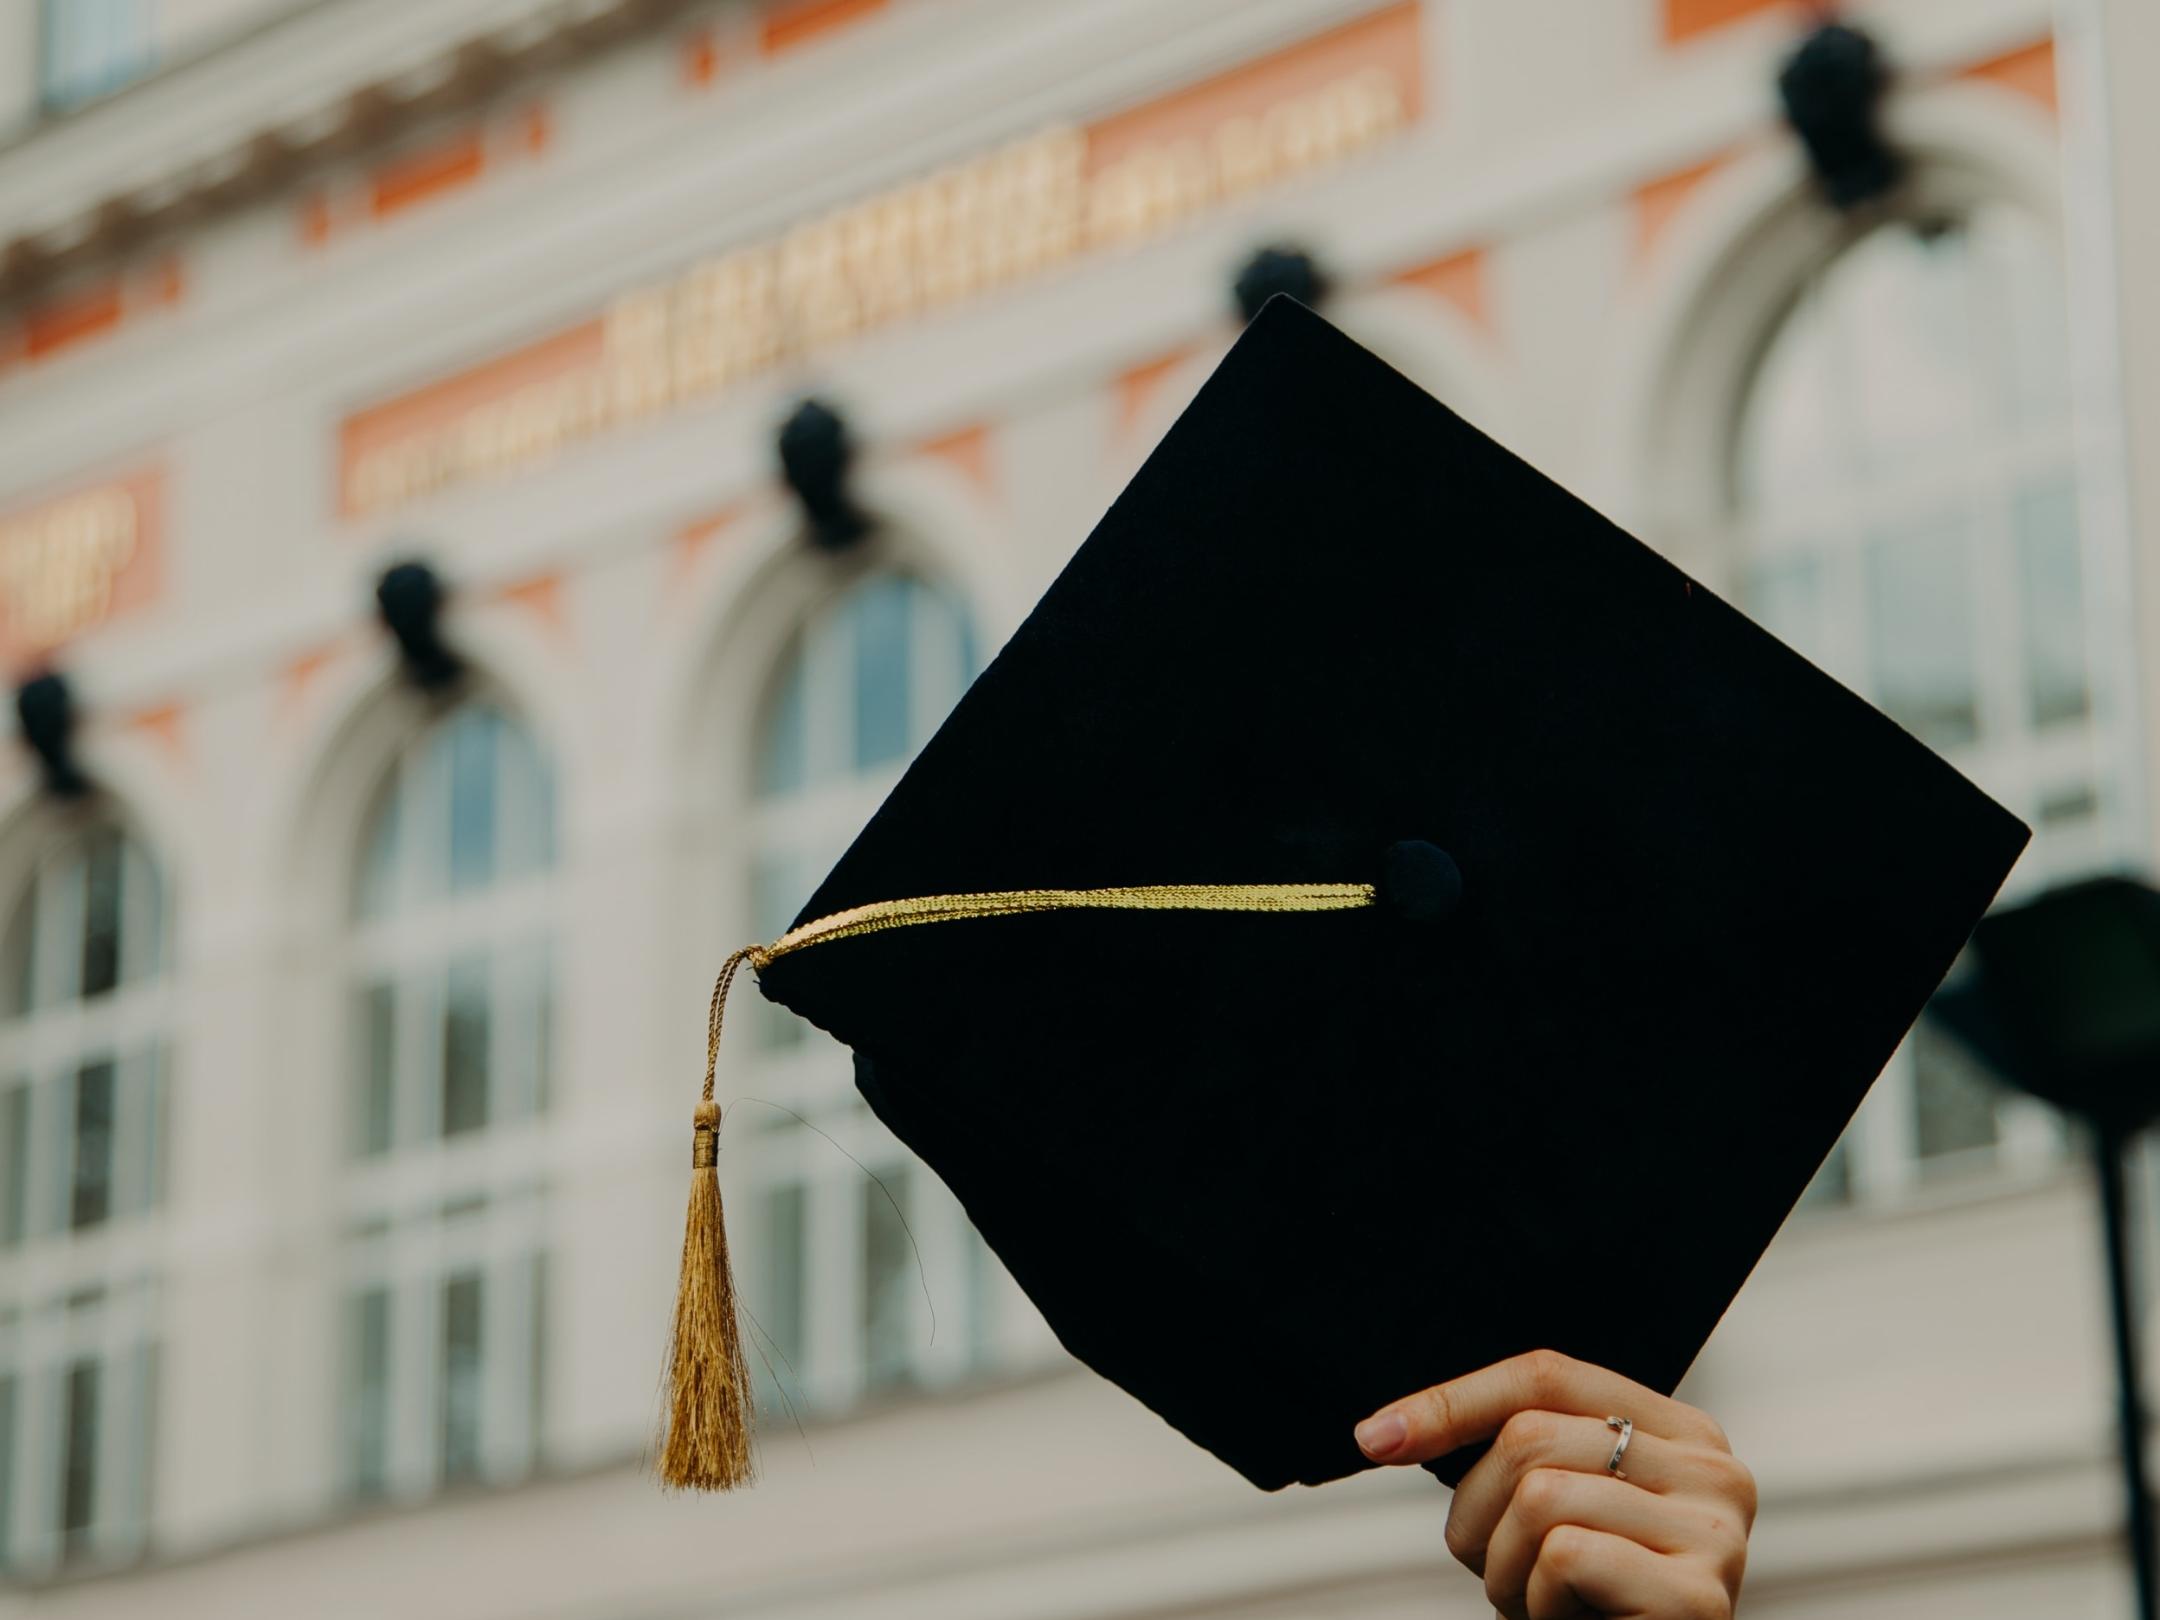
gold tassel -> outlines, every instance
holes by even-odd
[[[719,1491],[746,1485],[753,1479],[751,1388],[726,1237],[722,1200],[716,1166],[721,1111],[714,1097],[714,1077],[725,1003],[733,979],[744,962],[759,968],[767,958],[761,948],[749,947],[730,955],[716,983],[709,1011],[708,1055],[701,1099],[694,1113],[692,1177],[667,1375],[666,1428],[659,1450],[659,1477],[667,1487]]]
[[[715,1074],[725,1006],[732,983],[744,964],[759,972],[776,959],[822,943],[937,922],[1093,909],[1291,913],[1352,910],[1376,904],[1375,887],[1360,882],[1238,885],[1172,885],[1071,890],[1003,891],[931,896],[873,903],[812,920],[766,946],[745,946],[725,959],[709,1004],[707,1058],[700,1101],[694,1115],[693,1174],[667,1374],[665,1431],[658,1445],[660,1479],[667,1488],[726,1491],[750,1483],[754,1473],[750,1384],[726,1237],[716,1163],[721,1111],[715,1099]]]

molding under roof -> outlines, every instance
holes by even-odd
[[[387,143],[417,124],[490,102],[581,57],[666,26],[700,0],[488,0],[451,7],[434,0],[326,0],[268,21],[241,37],[0,148],[0,306],[25,302],[64,277],[115,260],[289,188],[310,172]]]

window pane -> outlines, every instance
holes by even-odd
[[[755,780],[760,795],[776,796],[799,791],[807,781],[807,746],[805,692],[807,678],[803,647],[799,637],[792,642],[784,658],[783,673],[766,706],[760,736]]]
[[[764,1259],[762,1283],[764,1296],[754,1312],[764,1329],[772,1365],[759,1365],[760,1378],[780,1381],[797,1389],[805,1363],[807,1316],[806,1293],[806,1190],[801,1183],[787,1183],[768,1190],[763,1209]]]
[[[898,1168],[882,1172],[883,1192],[874,1182],[863,1185],[863,1287],[861,1319],[865,1384],[872,1391],[887,1389],[906,1383],[911,1375],[913,1290],[918,1286],[912,1241],[901,1213],[908,1199],[908,1175]]]
[[[121,845],[117,836],[106,832],[90,839],[84,858],[84,911],[79,993],[85,998],[105,993],[118,984],[121,934]]]
[[[1836,459],[1840,444],[1827,327],[1815,300],[1806,300],[1792,313],[1772,346],[1753,384],[1739,445],[1737,483],[1745,499],[1756,506],[1779,507],[1817,495],[1845,472]]]
[[[154,64],[154,43],[146,0],[44,0],[41,9],[41,101],[50,110],[58,112],[108,93],[149,72]]]
[[[545,1112],[552,1103],[556,1081],[554,1067],[556,1051],[555,1028],[556,1013],[554,960],[551,952],[544,950],[538,954],[538,980],[534,1010],[536,1059],[533,1105],[537,1112]]]
[[[30,1086],[19,1081],[0,1092],[0,1248],[17,1245],[25,1238],[28,1207],[28,1179],[30,1164]]]
[[[452,962],[447,976],[443,1030],[441,1133],[447,1137],[482,1128],[488,1123],[489,1007],[488,961],[484,955],[471,954]]]
[[[371,813],[364,838],[355,903],[356,914],[366,920],[391,913],[398,901],[397,886],[400,869],[400,790],[406,779],[402,772],[393,772]]]
[[[73,1362],[64,1376],[60,1520],[64,1556],[75,1557],[88,1550],[88,1534],[95,1521],[101,1368],[96,1361],[86,1359]]]
[[[943,708],[948,712],[969,687],[981,667],[974,620],[959,602],[946,601],[946,611],[954,629],[955,679]],[[940,713],[937,718],[941,724],[945,714]]]
[[[809,881],[805,861],[789,853],[763,856],[753,868],[752,924],[760,939],[774,939],[786,930],[809,897]]]
[[[2106,859],[2100,824],[2100,792],[2092,782],[2065,782],[2040,793],[2039,812],[2033,821],[2033,841],[2041,850],[2051,873],[2089,873]]]
[[[527,1259],[530,1275],[530,1312],[528,1342],[529,1366],[527,1423],[532,1455],[537,1456],[545,1429],[549,1311],[549,1268],[545,1254],[536,1254]]]
[[[375,1287],[353,1296],[349,1303],[349,1348],[351,1376],[347,1407],[348,1461],[351,1491],[362,1498],[382,1494],[388,1482],[390,1326],[390,1301],[387,1289]]]
[[[29,1004],[36,1009],[55,1006],[79,999],[86,884],[84,875],[85,855],[80,844],[60,852],[38,882],[38,912],[35,931],[30,941]]]
[[[910,721],[909,753],[919,749],[932,735],[965,690],[975,671],[974,637],[968,614],[951,594],[916,581],[908,586],[913,605],[914,673],[916,684]]]
[[[1767,630],[1821,666],[1829,659],[1823,631],[1822,566],[1818,556],[1801,554],[1758,563],[1749,570],[1745,586],[1745,602],[1752,617]]]
[[[1004,1289],[1005,1271],[985,1241],[971,1225],[962,1232],[967,1291],[967,1338],[970,1367],[983,1369],[996,1362],[999,1306]]]
[[[1814,1209],[1841,1207],[1851,1201],[1850,1154],[1846,1141],[1841,1137],[1802,1193],[1797,1208]]]
[[[1962,1043],[1940,1031],[1930,1020],[1917,1025],[1911,1038],[1913,1069],[1916,1153],[1923,1162],[1990,1149],[1998,1142],[1998,1090]]]
[[[553,962],[551,949],[544,942],[517,946],[504,957],[500,971],[505,984],[504,1028],[493,1060],[497,1070],[493,1115],[504,1119],[523,1118],[546,1111],[552,1083]]]
[[[139,1533],[147,1530],[152,1505],[151,1488],[156,1469],[157,1416],[161,1394],[162,1349],[155,1341],[136,1344],[129,1355],[129,1375],[133,1383],[134,1400],[131,1430],[127,1438],[123,1501],[120,1510],[129,1526]]]
[[[378,982],[364,987],[360,997],[362,1059],[355,1122],[354,1147],[358,1155],[365,1157],[388,1152],[393,1140],[396,1076],[396,997],[393,985]]]
[[[552,1106],[557,1084],[555,1065],[558,1047],[556,1033],[557,1007],[554,957],[549,953],[543,955],[540,967],[541,978],[536,1012],[538,1057],[534,1105],[536,1110],[544,1112]]]
[[[787,853],[762,856],[752,869],[752,925],[755,938],[771,941],[783,933],[808,897],[806,865],[799,857]],[[753,1027],[757,1046],[771,1051],[801,1045],[809,1026],[785,1008],[762,997],[753,997],[754,1018]]]
[[[441,1417],[440,1439],[443,1477],[448,1483],[478,1478],[481,1469],[482,1365],[482,1288],[480,1275],[469,1273],[448,1279],[442,1293],[443,1323]]]
[[[2083,719],[2089,708],[2084,639],[2082,588],[2074,496],[2068,479],[2057,479],[2018,492],[2014,509],[2023,614],[2027,700],[2031,722],[2038,726]]]
[[[115,1087],[115,1117],[111,1214],[117,1219],[140,1215],[152,1207],[158,1195],[162,1130],[161,1066],[155,1049],[134,1052],[119,1062]]]
[[[164,966],[165,947],[162,885],[157,869],[140,845],[130,840],[121,841],[122,919],[124,926],[120,975],[123,982],[138,982],[155,976]]]
[[[1868,544],[1866,558],[1871,658],[1876,698],[1888,714],[1933,747],[1948,749],[1972,743],[1978,731],[1973,590],[1960,527],[1952,518],[1937,518],[1899,534],[1879,536]]]
[[[37,934],[37,898],[40,885],[34,878],[27,886],[11,920],[6,942],[5,979],[6,1011],[9,1016],[19,1016],[33,1007],[35,946]]]
[[[556,838],[552,776],[535,738],[527,727],[505,720],[498,725],[498,746],[501,758],[500,792],[502,799],[502,877],[521,876],[549,868],[555,860]]]
[[[173,1056],[167,1045],[159,1045],[149,1053],[149,1188],[145,1202],[153,1210],[163,1210],[165,1193],[174,1181],[166,1167],[173,1162]]]
[[[149,1054],[149,1101],[148,1114],[150,1138],[149,1173],[145,1202],[149,1209],[162,1208],[168,1195],[171,1130],[170,1080],[171,1068],[169,1047],[161,1044]]]
[[[2070,403],[2068,305],[2059,253],[2047,230],[2033,217],[2013,207],[1994,207],[1976,216],[1968,230],[1975,250],[1984,263],[1989,303],[1984,313],[1984,331],[2001,335],[2006,344],[2017,418],[2027,424],[2055,425],[2067,419]]]
[[[78,1230],[104,1223],[111,1213],[114,1106],[114,1064],[108,1059],[84,1065],[78,1073],[74,1101],[75,1108],[73,1170],[69,1226]]]
[[[913,740],[910,727],[911,613],[919,587],[901,578],[885,578],[858,588],[849,605],[854,647],[856,731],[855,763],[859,770],[903,759],[911,752]]]
[[[1838,260],[1826,275],[1823,295],[1841,324],[1839,353],[1846,371],[1840,393],[1841,418],[1875,475],[1905,470],[1916,458],[1959,449],[1969,441],[1981,410],[1983,374],[1976,351],[1967,236],[1961,229],[1925,230],[1899,224],[1878,231]]]
[[[454,893],[484,887],[496,879],[498,854],[497,741],[502,722],[493,710],[468,706],[448,721],[450,815],[449,882]]]
[[[17,1420],[17,1377],[12,1374],[0,1374],[0,1570],[8,1569],[12,1561],[12,1530],[16,1510],[15,1487],[20,1426]]]

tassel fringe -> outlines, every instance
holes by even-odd
[[[665,1431],[659,1447],[658,1474],[669,1488],[722,1491],[749,1484],[754,1476],[751,1388],[725,1229],[723,1206],[716,1167],[721,1112],[712,1094],[722,1016],[731,980],[746,960],[755,965],[760,952],[742,951],[729,958],[715,987],[709,1018],[708,1057],[703,1096],[694,1114],[692,1183],[686,1221],[666,1383]]]

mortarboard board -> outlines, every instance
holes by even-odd
[[[1278,296],[1264,309],[779,940],[732,958],[713,999],[713,1045],[729,978],[747,961],[765,994],[851,1045],[870,1105],[944,1180],[1069,1349],[1263,1488],[1363,1469],[1352,1425],[1391,1399],[1544,1345],[1672,1390],[1998,889],[2028,831],[1899,727],[1299,304]],[[727,1303],[708,1074],[663,1474],[675,1483],[729,1485],[747,1473],[739,1349],[714,1349]]]

